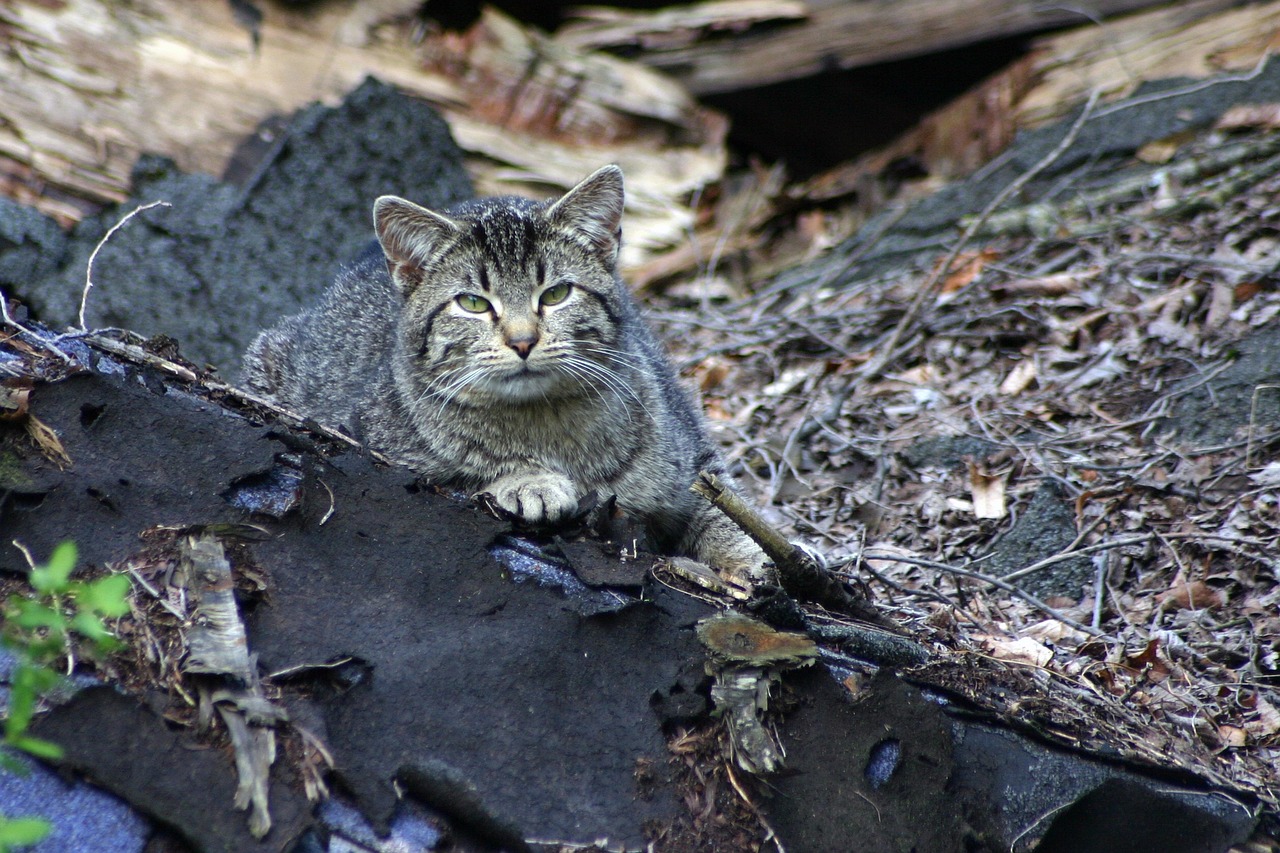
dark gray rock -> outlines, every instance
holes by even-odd
[[[0,195],[0,288],[10,295],[20,288],[29,289],[32,283],[54,274],[65,262],[68,249],[68,238],[53,219]]]
[[[135,168],[133,198],[77,226],[65,251],[48,253],[61,262],[36,264],[22,246],[56,247],[57,240],[39,220],[0,211],[0,286],[32,307],[38,318],[57,328],[75,323],[90,254],[109,228],[137,206],[162,199],[172,206],[144,211],[116,232],[95,258],[86,322],[90,327],[123,327],[145,335],[166,334],[180,341],[185,357],[215,365],[229,375],[257,331],[312,301],[330,284],[338,268],[373,238],[371,211],[376,196],[396,193],[428,206],[446,206],[470,197],[473,191],[446,123],[431,109],[384,84],[369,79],[334,110],[317,105],[301,111],[253,167],[238,159],[235,185],[206,175],[185,175],[163,157],[142,157]],[[24,244],[4,252],[7,232],[24,234]]]
[[[1054,482],[1046,482],[1039,487],[1028,504],[1020,510],[1013,526],[996,544],[988,557],[980,564],[984,573],[1000,576],[1013,572],[1065,550],[1077,536],[1075,518],[1069,501]],[[1090,561],[1084,558],[1075,558],[1048,567],[1017,580],[1020,587],[1041,598],[1056,595],[1079,599],[1084,587],[1093,581]]]
[[[1162,423],[1172,430],[1181,444],[1195,446],[1222,444],[1240,437],[1252,421],[1255,438],[1280,430],[1280,386],[1280,360],[1280,326],[1271,325],[1242,340],[1227,354],[1228,365],[1218,373],[1212,364],[1184,380],[1176,391],[1172,416]]]
[[[981,437],[964,435],[956,436],[946,435],[923,438],[916,441],[903,452],[903,457],[913,468],[934,467],[950,469],[960,465],[968,456],[979,461],[1000,449],[999,445]]]
[[[1005,729],[958,717],[952,719],[954,772],[948,782],[948,793],[967,805],[967,818],[995,850],[1094,853],[1219,853],[1248,838],[1256,822],[1248,807],[1188,781],[1145,777],[1122,767],[1044,745]]]

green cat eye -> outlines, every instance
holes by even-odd
[[[488,300],[473,294],[461,294],[456,299],[457,304],[465,311],[472,313],[483,313],[490,310],[491,306]]]
[[[562,282],[544,290],[539,298],[540,303],[545,306],[555,305],[564,301],[568,296],[572,289],[572,285],[566,282]]]

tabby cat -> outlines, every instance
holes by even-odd
[[[541,203],[517,197],[480,198],[437,213],[391,195],[377,199],[373,212],[378,243],[341,273],[318,305],[260,334],[246,353],[244,378],[249,386],[281,405],[331,425],[342,427],[436,483],[491,494],[500,506],[531,523],[555,523],[575,513],[580,498],[592,490],[617,496],[619,507],[643,521],[658,546],[739,574],[756,577],[765,558],[753,542],[688,488],[704,467],[724,477],[723,462],[707,435],[700,412],[684,390],[617,272],[624,194],[621,169],[606,165],[557,200]]]

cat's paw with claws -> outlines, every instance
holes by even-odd
[[[577,513],[579,503],[576,488],[571,480],[560,474],[552,472],[537,472],[531,473],[506,475],[492,483],[483,491],[493,497],[494,501],[500,509],[529,524],[555,524],[573,517]]]

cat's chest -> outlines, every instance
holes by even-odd
[[[581,481],[607,481],[617,476],[621,468],[636,457],[650,437],[653,427],[646,411],[619,406],[611,408],[572,401],[553,405],[467,410],[454,413],[446,429],[467,448],[470,461],[478,470],[480,476],[518,464],[531,464],[566,473]]]

